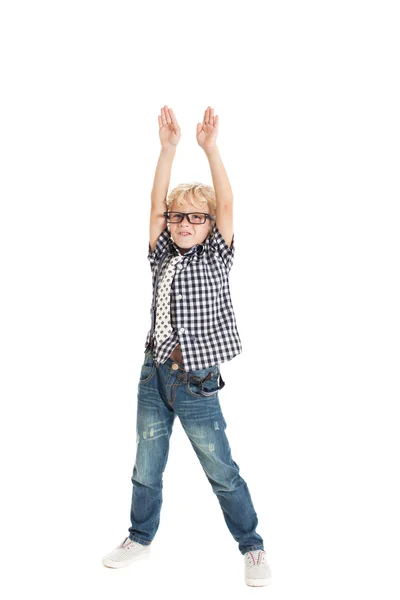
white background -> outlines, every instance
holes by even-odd
[[[196,139],[196,128],[209,104],[220,117],[218,146],[234,192],[235,261],[231,273],[231,294],[244,352],[220,367],[227,386],[219,393],[232,453],[250,489],[274,582],[260,594],[293,600],[299,593],[309,599],[399,597],[398,422],[399,384],[399,25],[394,2],[153,2],[70,2],[3,2],[0,15],[1,93],[1,204],[0,227],[1,277],[1,444],[2,466],[1,553],[3,597],[14,598],[40,593],[41,598],[99,597],[228,596],[240,598],[254,593],[244,582],[243,557],[225,524],[218,501],[177,418],[175,422],[165,477],[161,520],[150,559],[119,570],[103,568],[101,559],[128,535],[135,442],[137,386],[150,319],[151,275],[147,259],[151,189],[160,148],[157,117],[165,104],[174,109],[183,133],[172,168],[170,190],[181,182],[199,181],[212,184],[208,162]]]

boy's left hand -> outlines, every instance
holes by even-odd
[[[216,147],[216,141],[218,133],[219,123],[219,119],[218,115],[214,117],[214,110],[209,106],[206,110],[204,116],[203,123],[197,123],[197,133],[196,135],[198,143],[203,150],[207,150]]]

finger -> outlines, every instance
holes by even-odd
[[[164,110],[165,109],[161,108],[161,118],[163,127],[165,124],[166,126],[166,120]]]
[[[179,127],[176,117],[172,109],[169,109],[170,116],[171,118],[171,122],[175,125],[173,126]]]
[[[214,126],[214,109],[210,108],[210,124]]]
[[[171,119],[167,105],[165,105],[164,108],[164,110],[166,121],[169,125],[171,123]]]
[[[209,122],[209,108],[208,106],[205,112],[205,121],[204,121],[207,125]]]

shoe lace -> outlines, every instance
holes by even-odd
[[[258,550],[254,551],[250,551],[246,553],[247,561],[250,566],[265,565],[266,559],[266,555],[265,551],[261,550]]]
[[[133,542],[133,540],[130,540],[129,536],[127,536],[119,546],[119,548],[123,548],[128,546],[129,544]]]

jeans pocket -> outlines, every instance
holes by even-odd
[[[145,352],[144,361],[142,365],[140,374],[139,383],[142,384],[147,383],[151,379],[155,372],[155,366],[153,356],[151,350]]]
[[[217,396],[219,385],[218,386],[219,370],[217,365],[206,369],[188,372],[187,390],[189,394],[198,398],[213,397]]]

